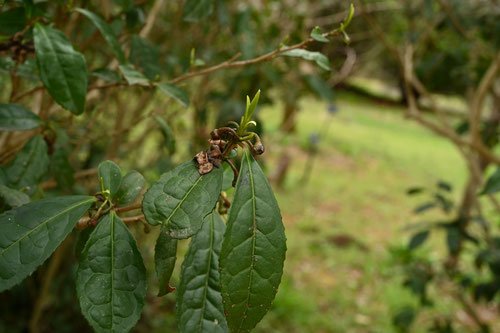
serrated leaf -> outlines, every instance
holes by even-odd
[[[142,257],[137,247],[136,241],[124,223],[115,213],[112,212],[100,219],[95,229],[90,236],[82,253],[77,273],[76,286],[82,312],[96,332],[127,332],[135,325],[141,314],[146,293],[146,272]]]
[[[17,207],[21,206],[30,202],[30,199],[28,195],[23,192],[16,190],[10,188],[4,185],[0,185],[0,196],[7,205],[11,207]]]
[[[202,227],[192,240],[182,266],[177,297],[177,315],[179,331],[188,333],[217,332],[229,332],[225,318],[220,289],[219,258],[225,226],[217,213],[214,212],[205,218]]]
[[[77,8],[76,11],[82,14],[88,18],[97,28],[101,33],[103,37],[110,47],[112,52],[119,62],[121,64],[126,63],[126,59],[122,49],[112,29],[109,24],[100,17],[94,13],[85,9]]]
[[[172,291],[169,283],[174,269],[177,256],[177,244],[178,240],[170,237],[166,229],[162,228],[162,229],[155,245],[155,253],[154,258],[156,271],[159,282],[159,289],[158,296],[163,296]]]
[[[200,175],[194,161],[191,160],[182,164],[174,169],[166,173],[156,182],[153,185],[144,196],[143,205],[143,211],[147,221],[153,225],[162,224],[167,227],[171,237],[176,238],[188,238],[195,234],[200,228],[204,217],[211,213],[217,202],[221,191],[222,179],[222,168],[214,168],[209,174]]]
[[[160,71],[159,58],[158,48],[152,45],[146,40],[137,35],[133,35],[131,41],[130,57],[130,61],[135,65],[143,70],[144,74],[148,79],[153,80],[159,75]]]
[[[102,68],[92,71],[90,74],[98,78],[108,82],[117,82],[121,81],[121,77],[120,76],[116,71],[106,68]]]
[[[130,203],[134,201],[141,193],[144,189],[146,185],[146,181],[143,176],[138,171],[132,170],[126,174],[123,178],[119,189],[115,197],[116,197],[115,201],[118,206],[122,206]]]
[[[411,250],[413,250],[421,246],[427,239],[429,235],[429,230],[425,230],[417,233],[414,235],[412,237],[409,242],[408,247]]]
[[[125,79],[129,85],[149,85],[149,80],[142,73],[138,71],[130,65],[120,65],[119,68],[123,75],[124,75]]]
[[[225,233],[220,257],[222,293],[228,326],[232,332],[247,332],[254,328],[267,312],[278,290],[283,270],[286,248],[286,239],[279,208],[270,186],[260,167],[249,153],[244,152],[234,198],[229,211],[227,229]]]
[[[42,120],[35,114],[29,110],[20,105],[14,104],[0,104],[0,131],[6,131],[27,130],[35,128],[42,124]]]
[[[184,6],[183,15],[183,19],[188,22],[197,22],[211,15],[213,11],[214,5],[214,0],[187,0]]]
[[[325,37],[323,35],[322,29],[318,26],[316,26],[311,32],[310,36],[315,40],[321,42],[325,43],[329,43],[329,40]]]
[[[173,98],[183,106],[187,108],[189,105],[189,97],[187,93],[181,88],[173,84],[167,83],[159,83],[158,86],[161,92],[170,97]]]
[[[47,154],[47,146],[45,141],[41,135],[37,134],[27,142],[27,143],[10,164],[6,166],[5,170],[8,180],[9,187],[17,189],[38,184],[47,173],[49,165],[49,158]]]
[[[498,168],[488,179],[481,193],[482,194],[491,194],[500,191],[500,168]]]
[[[160,126],[163,135],[165,140],[165,145],[171,155],[175,153],[176,151],[176,141],[175,136],[173,132],[166,122],[161,117],[157,116],[155,116],[155,120],[157,121]]]
[[[68,196],[35,201],[6,212],[0,216],[0,292],[12,287],[28,276],[51,255],[73,229],[78,221],[91,206],[96,201],[94,197],[86,196]]]
[[[87,71],[85,57],[79,52],[75,51],[67,37],[59,30],[37,23],[34,29],[34,40],[37,63],[40,74],[40,78],[46,88],[55,101],[65,108],[75,114],[80,114],[84,111],[87,91]]]
[[[122,180],[122,172],[120,167],[112,161],[108,160],[99,164],[98,169],[98,176],[103,182],[104,190],[110,190],[110,198],[114,198],[120,187]]]
[[[326,56],[319,52],[314,51],[310,51],[303,49],[292,49],[294,50],[287,51],[281,54],[282,56],[299,57],[303,59],[311,61],[315,61],[317,65],[321,68],[325,70],[330,71],[330,66],[328,58]]]

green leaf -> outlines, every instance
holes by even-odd
[[[499,191],[500,191],[500,168],[498,168],[488,179],[485,186],[481,193],[482,194],[488,194],[495,193]]]
[[[198,22],[203,19],[211,15],[213,11],[214,7],[214,0],[187,0],[184,6],[184,10],[183,19],[188,22]]]
[[[315,40],[321,42],[325,43],[329,43],[329,40],[325,37],[323,35],[322,29],[318,26],[316,26],[311,32],[310,36]]]
[[[126,80],[129,85],[144,85],[149,86],[149,80],[140,72],[133,68],[133,66],[129,65],[120,65],[119,68]]]
[[[279,208],[270,186],[260,167],[249,153],[245,151],[242,161],[238,180],[233,201],[231,205],[220,258],[221,272],[222,296],[228,324],[231,332],[247,332],[254,328],[263,317],[269,309],[278,289],[283,271],[286,248],[286,239]]]
[[[157,48],[149,43],[148,41],[136,35],[132,36],[130,51],[130,61],[135,65],[143,70],[145,76],[150,80],[155,80],[160,72],[159,57],[159,53]]]
[[[146,185],[146,181],[142,175],[138,171],[132,170],[125,175],[121,182],[120,188],[116,194],[116,202],[118,206],[122,206],[130,203],[134,201],[141,193],[144,189]]]
[[[10,164],[6,166],[5,171],[7,175],[9,187],[17,189],[38,184],[47,173],[49,165],[49,158],[47,154],[47,146],[45,141],[41,135],[37,134],[27,142],[27,143]]]
[[[25,11],[23,7],[17,7],[10,10],[0,13],[0,33],[8,35],[13,35],[17,32],[21,31],[26,25],[26,18]]]
[[[108,160],[99,164],[98,169],[98,175],[99,179],[103,178],[102,179],[104,190],[109,190],[110,192],[109,198],[114,198],[120,187],[122,180],[122,172],[120,167],[112,161]]]
[[[165,144],[168,150],[171,155],[175,153],[176,151],[176,141],[175,136],[173,132],[166,122],[161,117],[157,116],[155,116],[155,120],[157,121],[160,126],[163,135],[165,140]]]
[[[153,185],[144,196],[143,205],[143,211],[147,221],[153,225],[162,224],[167,227],[171,237],[176,238],[188,238],[195,234],[200,228],[204,217],[211,213],[217,202],[221,191],[222,179],[222,168],[215,168],[208,174],[200,175],[196,166],[193,160],[182,164],[174,169],[166,173],[156,182]]]
[[[408,245],[409,250],[413,250],[421,246],[427,239],[429,235],[429,230],[424,230],[426,231],[419,232],[412,236]]]
[[[225,226],[218,214],[214,212],[206,217],[200,231],[193,237],[183,263],[181,272],[177,298],[177,318],[180,332],[198,333],[207,332],[229,332],[225,318],[220,289],[219,258]]]
[[[187,108],[189,105],[189,97],[187,93],[181,88],[173,84],[167,83],[159,83],[158,86],[161,92],[170,97],[173,98],[183,106]]]
[[[21,206],[30,202],[30,199],[28,195],[23,192],[9,188],[8,187],[4,185],[0,185],[0,196],[7,205],[11,207],[16,207]]]
[[[234,173],[232,169],[228,163],[224,163],[223,166],[224,171],[223,172],[223,178],[222,191],[226,191],[232,188],[232,184],[234,177]]]
[[[175,265],[177,257],[177,244],[178,240],[171,237],[168,233],[163,227],[155,245],[155,253],[154,258],[156,271],[159,282],[159,288],[158,297],[163,296],[174,290],[169,284]]]
[[[20,105],[14,104],[0,104],[0,131],[6,131],[27,130],[35,128],[42,124],[42,120],[36,115],[32,112]]]
[[[119,62],[121,64],[126,63],[126,59],[124,54],[118,41],[113,31],[109,25],[100,17],[94,13],[85,9],[77,8],[76,11],[82,14],[88,18],[98,29],[101,33],[103,37],[110,47],[112,52]]]
[[[0,217],[0,292],[12,287],[28,276],[51,255],[73,229],[78,221],[91,206],[96,201],[94,197],[86,196],[66,196],[35,201],[4,213]]]
[[[42,82],[56,102],[73,113],[78,115],[84,111],[87,91],[87,71],[85,57],[79,52],[75,51],[67,37],[59,30],[37,23],[34,29],[34,41],[38,68],[40,72],[40,77]]]
[[[252,100],[251,102],[249,96],[247,96],[247,102],[245,114],[245,123],[247,123],[251,120],[255,110],[256,110],[260,97],[260,90],[258,90],[258,91]]]
[[[92,71],[90,74],[98,78],[108,82],[117,82],[121,81],[121,77],[120,76],[116,71],[106,68],[102,68]]]
[[[56,149],[51,157],[51,166],[50,164],[51,173],[54,177],[59,187],[64,190],[69,191],[71,190],[75,182],[74,177],[74,170],[68,159],[69,157],[67,152],[63,149]]]
[[[294,50],[287,51],[281,54],[282,56],[299,57],[303,59],[311,61],[315,61],[318,66],[325,70],[330,71],[330,66],[328,58],[324,55],[322,53],[318,52],[309,51],[304,49],[292,49]]]
[[[77,273],[76,286],[82,312],[96,332],[127,332],[135,325],[141,314],[146,293],[146,272],[142,257],[137,247],[136,241],[124,223],[115,213],[112,212],[100,219],[95,229],[90,236],[82,253]]]

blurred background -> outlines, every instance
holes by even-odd
[[[92,172],[103,159],[115,160],[126,170],[140,170],[150,184],[166,171],[206,148],[210,132],[230,120],[239,120],[245,109],[245,96],[262,91],[256,118],[266,153],[258,158],[275,190],[286,229],[288,249],[283,280],[272,308],[255,332],[500,332],[499,300],[500,274],[499,206],[495,192],[500,189],[496,166],[499,162],[498,147],[500,116],[500,2],[496,0],[353,0],[355,12],[345,34],[331,37],[328,43],[310,40],[307,49],[324,54],[328,61],[316,55],[311,61],[293,57],[271,57],[268,61],[216,71],[177,83],[189,94],[189,108],[150,88],[113,86],[120,78],[104,40],[88,19],[53,8],[50,1],[34,1],[34,8],[49,14],[86,58],[91,81],[108,83],[112,89],[94,90],[88,95],[86,112],[77,118],[59,112],[50,97],[41,90],[19,99],[33,111],[54,122],[58,145],[69,164],[70,176],[49,175],[35,197],[95,191]],[[206,69],[238,56],[238,60],[251,60],[285,45],[293,45],[308,39],[316,25],[325,33],[339,27],[349,13],[350,1],[265,1],[200,0],[205,9],[188,12],[189,1],[105,0],[101,1],[75,1],[75,5],[95,11],[109,23],[122,44],[131,63],[150,80],[169,80]],[[80,237],[75,230],[50,282],[43,279],[51,268],[50,261],[22,284],[0,296],[0,332],[25,332],[34,320],[37,332],[90,332],[79,309],[74,286],[76,260],[72,250]],[[151,274],[144,312],[134,332],[176,332],[175,293],[157,298],[157,280]],[[13,84],[19,84],[25,92],[37,87],[38,77],[33,56],[18,64],[9,52],[0,51],[0,100],[9,100]],[[158,230],[139,224],[130,226],[138,240],[148,271],[154,271],[153,250]],[[13,11],[25,8],[15,1],[0,5],[0,34],[11,35]],[[24,136],[1,134],[1,164],[9,163],[10,152],[27,140]],[[176,286],[182,260],[178,260],[172,284]],[[10,79],[14,66],[23,83]],[[187,251],[188,241],[180,243],[179,255]],[[41,286],[48,288],[40,300]],[[33,319],[34,305],[39,316]]]

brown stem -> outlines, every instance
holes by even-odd
[[[136,204],[124,207],[118,207],[113,210],[118,214],[134,210],[141,209],[142,207],[142,203],[137,203],[139,204]]]
[[[141,214],[141,215],[130,217],[121,218],[121,220],[125,223],[130,223],[143,221],[145,218],[145,216]]]

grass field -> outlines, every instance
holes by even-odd
[[[302,100],[296,138],[283,138],[278,131],[281,114],[279,106],[263,109],[260,115],[265,120],[267,152],[266,163],[270,174],[283,149],[281,143],[285,142],[289,153],[293,156],[293,162],[284,186],[277,194],[287,232],[288,248],[284,279],[272,310],[259,326],[258,332],[392,332],[391,319],[395,311],[404,305],[417,303],[415,297],[401,287],[401,277],[388,252],[388,246],[404,246],[410,234],[403,226],[415,220],[411,210],[423,200],[406,196],[404,191],[411,186],[434,186],[437,181],[442,179],[461,189],[466,173],[465,166],[457,150],[447,141],[434,135],[403,117],[402,109],[380,105],[350,94],[341,94],[338,99],[339,113],[333,116],[328,115],[325,104],[314,100]],[[311,134],[319,131],[321,136],[319,150],[307,186],[300,183],[308,157],[306,148]],[[438,311],[449,311],[445,300],[436,305]],[[421,331],[417,324],[414,328],[415,333]]]

